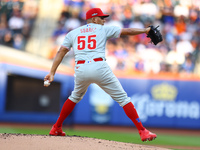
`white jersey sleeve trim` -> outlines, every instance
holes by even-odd
[[[63,47],[69,50],[69,51],[71,50],[67,47],[62,45],[60,46]]]
[[[117,38],[119,38],[121,34],[122,30],[122,27],[121,29]]]

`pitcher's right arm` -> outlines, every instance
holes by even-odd
[[[65,47],[61,46],[55,57],[50,71],[49,74],[46,75],[44,79],[44,81],[49,80],[50,84],[54,79],[54,76],[58,67],[60,64],[63,58],[67,53],[67,52],[70,50]]]

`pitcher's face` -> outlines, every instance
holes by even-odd
[[[97,18],[96,16],[94,21],[96,21],[93,23],[104,25],[105,21],[106,21],[105,18],[105,17],[98,16]]]

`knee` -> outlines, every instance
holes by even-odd
[[[122,107],[123,107],[130,102],[131,102],[130,97],[127,97],[126,99],[115,101],[119,103],[118,104]]]
[[[79,103],[81,101],[82,97],[76,97],[70,96],[69,98],[72,102],[77,103]]]

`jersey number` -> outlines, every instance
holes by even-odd
[[[90,35],[89,37],[88,35],[88,39],[86,36],[78,36],[78,48],[76,49],[80,50],[84,50],[86,46],[86,37],[87,39],[87,44],[88,42],[87,47],[89,49],[95,49],[96,47],[96,39],[93,39],[97,36],[95,35]]]

